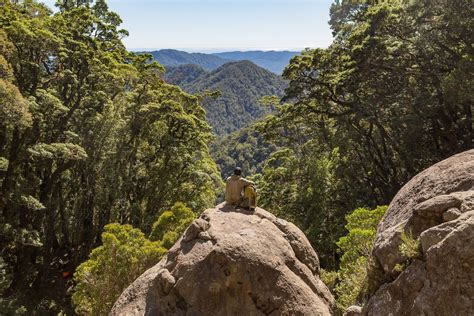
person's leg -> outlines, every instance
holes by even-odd
[[[252,185],[250,193],[249,205],[251,210],[255,210],[257,205],[257,196],[255,188]]]
[[[246,192],[246,188],[244,191],[244,194],[239,204],[239,207],[244,209],[248,209],[249,205],[249,199],[245,192]]]
[[[247,186],[244,191],[244,200],[246,205],[245,206],[246,208],[251,210],[255,210],[256,206],[256,192],[253,186]]]

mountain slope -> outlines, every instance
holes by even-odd
[[[206,70],[211,71],[216,69],[222,65],[230,61],[221,57],[209,54],[197,53],[189,53],[181,51],[169,49],[163,49],[163,50],[147,52],[152,55],[154,59],[164,66],[167,67],[174,67],[187,64],[194,64],[200,66]]]
[[[183,86],[191,83],[200,77],[209,73],[200,66],[193,64],[187,64],[174,67],[167,67],[166,70],[165,78],[167,82],[174,85],[178,85]]]
[[[228,177],[233,171],[236,165],[241,167],[247,175],[254,175],[262,172],[263,164],[271,154],[277,150],[277,146],[265,140],[255,127],[258,122],[232,133],[219,138],[210,145],[210,151],[212,156],[217,164],[224,179]]]
[[[282,51],[248,51],[244,52],[240,51],[234,51],[232,52],[215,53],[211,55],[217,56],[221,58],[232,60],[247,60],[251,61],[257,65],[270,71],[277,74],[281,74],[283,70],[289,63],[290,59],[300,52]]]
[[[212,91],[219,90],[222,94],[217,98],[204,101],[204,106],[207,111],[207,119],[217,134],[227,134],[248,125],[271,111],[271,108],[259,105],[260,98],[266,95],[282,95],[286,84],[282,78],[248,61],[240,61],[225,64],[212,72],[201,76],[189,83],[181,85],[186,91],[193,93],[199,93],[208,90]]]

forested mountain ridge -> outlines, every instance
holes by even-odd
[[[206,75],[208,72],[198,65],[194,64],[185,64],[180,66],[172,67],[166,67],[166,71],[164,77],[167,82],[171,84],[178,85],[183,87],[190,84],[202,76]]]
[[[271,107],[265,107],[260,105],[260,98],[264,96],[271,95],[283,96],[283,92],[286,85],[285,81],[280,77],[248,61],[240,61],[225,64],[214,71],[209,73],[205,73],[197,71],[199,73],[194,80],[190,81],[183,79],[177,80],[178,74],[186,74],[192,77],[196,74],[196,70],[195,66],[183,66],[173,69],[167,74],[167,78],[172,82],[179,84],[182,88],[190,93],[199,94],[209,91],[219,91],[220,95],[215,98],[208,98],[203,101],[203,105],[207,113],[207,120],[217,135],[226,134],[248,125],[265,115],[271,112]]]
[[[276,74],[282,74],[284,68],[288,65],[290,60],[301,52],[283,51],[233,51],[231,52],[213,53],[212,55],[227,59],[234,60],[247,60],[252,62],[259,66],[268,70]]]
[[[223,178],[227,177],[233,170],[235,166],[241,166],[247,174],[262,173],[262,163],[277,149],[272,144],[268,143],[256,129],[259,120],[262,116],[271,112],[272,108],[260,104],[259,97],[276,94],[281,97],[282,93],[281,86],[282,80],[247,61],[221,66],[220,74],[211,74],[198,66],[193,64],[167,68],[165,79],[169,83],[181,85],[185,90],[202,92],[208,90],[218,90],[221,94],[215,99],[211,98],[204,102],[208,121],[213,127],[218,136],[210,145],[210,151],[220,170]],[[254,105],[261,112],[257,112],[252,108],[244,108],[245,113],[241,111],[241,107],[238,103],[245,99],[252,98]],[[242,119],[243,127],[230,126],[232,116],[238,119],[246,117],[246,122]],[[243,89],[235,90],[235,81],[243,85]],[[250,87],[256,89],[257,93],[249,97]],[[247,81],[243,82],[239,77],[245,77]],[[263,79],[264,84],[255,84]],[[214,82],[211,87],[208,82]],[[238,95],[243,90],[245,94]],[[241,74],[237,73],[236,68]]]
[[[200,66],[204,69],[210,71],[214,70],[226,63],[232,61],[220,57],[208,54],[200,53],[189,53],[182,51],[170,49],[163,49],[163,50],[144,52],[142,53],[148,53],[152,55],[154,59],[162,65],[166,67],[174,67],[188,64],[192,64]]]
[[[154,59],[167,68],[190,64],[197,65],[208,71],[213,71],[225,63],[235,61],[250,61],[261,67],[270,71],[278,75],[282,74],[283,70],[288,64],[291,58],[299,54],[299,52],[283,51],[237,51],[217,53],[192,53],[171,49],[164,49],[162,50],[146,52],[144,53],[150,53]]]

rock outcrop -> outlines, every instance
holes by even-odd
[[[334,299],[319,277],[319,261],[315,252],[302,232],[293,224],[278,218],[260,208],[251,213],[221,204],[214,209],[208,209],[196,220],[190,226],[161,262],[147,271],[123,292],[113,307],[111,315],[330,315],[334,305]]]
[[[474,149],[447,159],[425,170],[416,176],[401,189],[391,203],[384,218],[379,225],[373,253],[377,266],[370,274],[369,278],[376,290],[363,310],[363,314],[374,315],[472,315],[474,306]],[[401,235],[402,231],[420,241],[421,247],[418,258],[406,258],[399,249],[402,242]],[[404,268],[402,272],[396,266]]]

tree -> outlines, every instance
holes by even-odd
[[[367,272],[371,263],[370,260],[378,224],[387,210],[387,206],[381,206],[372,210],[364,208],[358,208],[346,216],[347,223],[345,226],[348,232],[346,236],[341,237],[337,243],[339,250],[343,253],[338,274],[339,283],[336,285],[335,290],[337,298],[337,306],[342,311],[348,307],[356,303],[357,299],[362,298],[367,289]]]
[[[115,301],[127,286],[146,270],[158,262],[166,252],[165,248],[161,247],[161,243],[149,241],[139,229],[134,228],[130,225],[107,224],[102,235],[102,245],[92,251],[88,260],[80,265],[77,269],[74,278],[77,283],[72,298],[78,314],[91,315],[108,315]]]
[[[129,225],[110,224],[106,225],[102,234],[102,245],[92,250],[88,260],[83,263],[78,267],[74,277],[77,284],[74,288],[72,299],[75,306],[75,311],[79,314],[107,315],[115,302],[123,291],[139,276],[158,262],[175,243],[192,221],[196,218],[196,214],[183,203],[177,202],[171,209],[163,212],[154,223],[148,239],[140,230]]]
[[[13,281],[1,289],[4,297],[26,307],[28,313],[72,312],[66,291],[70,284],[63,274],[69,275],[101,242],[101,234],[108,223],[132,224],[148,235],[155,220],[178,201],[185,201],[196,213],[215,203],[215,191],[221,184],[217,168],[210,156],[207,145],[212,138],[211,129],[206,122],[200,99],[162,81],[163,67],[151,61],[151,56],[128,53],[121,40],[128,33],[118,28],[121,22],[118,15],[109,11],[105,1],[58,1],[59,12],[53,14],[47,7],[34,1],[2,1],[0,7],[0,165],[0,239],[3,263]]]
[[[321,236],[326,236],[328,227],[335,227],[330,235],[333,242],[341,236],[342,218],[350,209],[388,204],[402,185],[426,167],[452,155],[473,148],[473,103],[471,89],[473,77],[473,51],[470,45],[472,25],[472,6],[466,1],[437,2],[420,0],[365,3],[346,1],[336,1],[331,8],[331,25],[335,39],[327,49],[309,49],[292,59],[283,74],[290,84],[276,114],[262,122],[261,134],[280,148],[266,162],[259,186],[263,188],[261,202],[269,209],[275,209],[299,224],[319,251],[322,267],[335,269],[340,261],[334,247],[327,247],[321,244]],[[330,225],[320,218],[330,219],[336,225]]]
[[[178,202],[168,211],[163,212],[153,225],[150,235],[150,240],[156,241],[160,241],[162,246],[167,249],[171,248],[186,229],[196,217],[195,213],[183,203]]]

